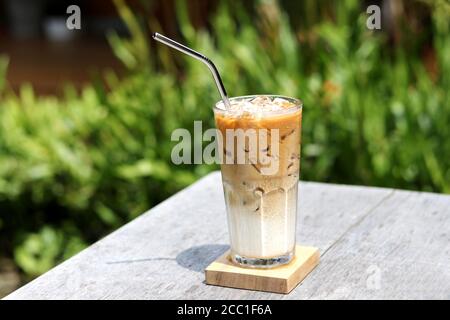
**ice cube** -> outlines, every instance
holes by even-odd
[[[274,104],[282,105],[283,104],[287,102],[288,102],[288,100],[278,97],[276,97],[273,101]]]
[[[252,104],[260,106],[269,105],[272,103],[270,97],[266,96],[258,96],[254,98],[251,101]]]
[[[287,99],[276,97],[273,101],[274,104],[283,108],[288,108],[294,106],[294,104],[288,100]]]

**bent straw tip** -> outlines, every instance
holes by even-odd
[[[219,73],[217,69],[210,59],[199,53],[179,43],[156,32],[152,32],[152,38],[166,45],[184,53],[199,60],[200,60],[206,64],[212,73],[220,94],[221,94],[222,99],[227,107],[229,106],[229,102],[227,96],[225,88],[221,80]]]

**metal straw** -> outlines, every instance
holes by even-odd
[[[152,38],[166,45],[184,53],[192,57],[201,61],[207,65],[211,72],[213,76],[220,94],[224,103],[226,108],[230,108],[230,105],[225,88],[222,82],[221,78],[217,69],[211,60],[202,54],[193,50],[192,49],[158,33],[153,33]]]

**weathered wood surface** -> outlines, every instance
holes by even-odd
[[[287,295],[210,286],[204,283],[204,268],[228,249],[228,237],[220,174],[216,172],[204,178],[35,280],[9,295],[6,299],[263,299],[386,299],[428,298],[450,299],[450,196],[388,189],[301,182],[299,190],[299,216],[297,235],[298,243],[319,247],[321,254],[320,263],[299,286]]]

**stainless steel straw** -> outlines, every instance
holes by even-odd
[[[226,108],[229,108],[230,106],[226,91],[218,71],[212,61],[202,54],[193,50],[192,49],[158,33],[153,33],[152,38],[166,45],[184,53],[192,57],[201,61],[208,66],[213,76],[222,99],[224,103]]]

